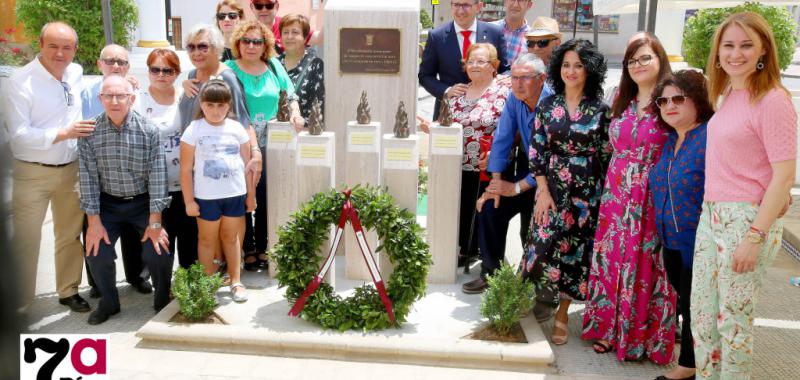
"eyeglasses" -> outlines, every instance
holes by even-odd
[[[168,67],[158,67],[153,66],[149,67],[149,73],[158,76],[162,74],[165,76],[171,76],[175,75],[176,71],[175,69]]]
[[[532,74],[531,75],[515,76],[511,76],[511,81],[529,81],[534,79],[535,77],[536,79],[536,75]]]
[[[515,3],[519,5],[522,4],[526,4],[531,0],[505,0],[506,3],[511,4],[515,4]]]
[[[74,105],[74,95],[70,93],[71,89],[71,86],[66,82],[60,82],[61,85],[64,91],[65,99],[67,103],[67,106],[70,107]]]
[[[647,66],[651,63],[653,58],[652,56],[648,54],[649,55],[643,55],[637,59],[628,59],[628,60],[624,62],[628,68],[633,68],[637,63],[641,66]]]
[[[248,38],[246,37],[242,37],[238,40],[242,43],[246,45],[251,44],[256,46],[260,46],[264,44],[265,43],[265,39],[261,38],[255,39]]]
[[[104,63],[105,65],[112,66],[116,64],[120,67],[124,67],[128,65],[129,63],[127,60],[114,58],[103,58],[105,59],[101,59]]]
[[[257,10],[262,10],[265,8],[268,10],[273,10],[276,4],[277,3],[252,3],[253,7]]]
[[[222,21],[226,19],[226,17],[231,20],[238,20],[240,15],[236,12],[230,12],[228,13],[218,13],[217,16],[217,20]]]
[[[101,93],[100,95],[103,100],[110,102],[114,101],[116,98],[116,101],[121,102],[127,99],[131,94],[126,93],[124,94],[107,94]]]
[[[540,48],[544,48],[548,46],[553,39],[544,39],[540,40],[527,40],[526,43],[528,48],[532,48],[536,46]]]
[[[684,104],[687,98],[685,95],[676,95],[669,97],[658,97],[655,101],[658,108],[664,108],[669,102],[676,106],[680,106]]]
[[[482,67],[487,66],[490,62],[486,60],[482,60],[478,59],[479,60],[467,60],[465,63],[465,65],[470,66],[475,66]]]
[[[465,11],[474,6],[476,4],[471,2],[469,3],[451,3],[451,7],[455,9],[459,9],[459,8],[463,11]]]
[[[194,44],[190,43],[186,45],[186,50],[190,53],[195,52],[193,51],[198,50],[203,53],[207,53],[209,49],[209,44],[205,43]]]

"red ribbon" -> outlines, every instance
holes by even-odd
[[[298,316],[303,309],[308,299],[319,287],[325,275],[328,271],[333,263],[334,255],[342,236],[345,224],[349,220],[352,224],[357,241],[362,254],[379,295],[389,317],[391,323],[395,323],[395,318],[392,304],[387,292],[378,268],[372,255],[372,252],[365,238],[364,231],[357,213],[350,200],[351,190],[349,189],[344,192],[345,196],[345,202],[343,205],[334,239],[328,254],[324,263],[317,274],[312,280],[290,310],[288,316]]]

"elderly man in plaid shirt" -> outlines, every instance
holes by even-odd
[[[506,45],[506,61],[510,63],[515,61],[519,56],[527,51],[525,35],[530,29],[525,18],[525,14],[533,7],[533,0],[504,0],[505,18],[493,22],[502,28],[505,37]]]
[[[85,245],[87,260],[101,295],[98,308],[89,316],[88,323],[94,325],[102,323],[121,310],[116,285],[115,251],[114,246],[124,226],[132,226],[142,237],[142,258],[151,273],[154,287],[154,308],[157,312],[169,303],[173,256],[168,249],[168,237],[161,225],[161,213],[170,203],[167,188],[167,172],[163,146],[160,141],[159,129],[148,119],[131,110],[135,97],[131,84],[120,76],[109,76],[104,79],[99,96],[105,111],[96,117],[95,129],[92,135],[79,139],[78,146],[81,206],[89,218]]]

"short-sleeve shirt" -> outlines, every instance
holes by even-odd
[[[704,200],[722,202],[760,202],[772,177],[771,163],[797,159],[797,115],[789,96],[783,89],[775,88],[763,96],[759,101],[751,103],[749,90],[734,90],[727,95],[718,110],[710,120],[707,129],[706,179]]]
[[[236,120],[226,119],[222,126],[213,126],[204,119],[199,119],[192,122],[184,132],[181,141],[195,147],[194,167],[194,196],[199,199],[213,200],[245,195],[247,191],[244,173],[245,165],[240,153],[240,145],[249,141],[249,137],[245,129]]]
[[[159,129],[161,140],[164,146],[165,157],[168,177],[168,191],[173,192],[180,191],[180,161],[179,163],[181,130],[178,114],[178,102],[168,105],[159,104],[149,93],[147,89],[141,89],[137,95],[136,102],[133,107],[138,113],[150,119]],[[180,99],[183,91],[181,87],[175,87],[176,99]]]

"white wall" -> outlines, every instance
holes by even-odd
[[[213,18],[218,0],[173,0],[171,3],[171,17],[181,17],[182,33],[184,38],[194,25],[201,23],[209,24],[213,25],[214,20]]]

